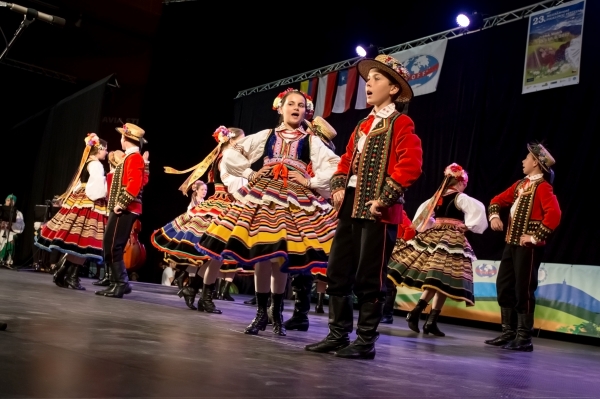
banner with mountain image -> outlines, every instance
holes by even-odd
[[[405,66],[410,73],[409,82],[413,91],[415,96],[431,93],[436,91],[443,63],[448,40],[443,39],[396,53],[389,54]]]
[[[593,266],[547,263],[542,263],[538,275],[538,288],[536,292],[535,328],[547,331],[581,335],[600,338],[600,273],[600,266]],[[464,303],[448,299],[442,310],[442,316],[453,317],[500,324],[500,309],[497,303],[496,288],[496,279],[500,261],[479,260],[473,263],[475,306],[467,308]],[[422,292],[402,287],[397,290],[396,307],[409,312],[416,304]]]
[[[571,2],[535,13],[530,14],[522,94],[564,86],[578,84],[580,72],[580,63],[582,47],[585,0]]]

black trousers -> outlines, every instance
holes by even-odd
[[[395,244],[397,233],[397,225],[374,221],[352,218],[351,215],[355,192],[355,188],[346,188],[345,197],[339,213],[339,218],[327,268],[328,287],[326,294],[336,296],[348,296],[353,292],[357,297],[359,304],[385,300],[386,291],[387,265]]]
[[[104,262],[107,264],[123,261],[123,257],[124,249],[130,236],[133,225],[139,215],[125,211],[119,214],[114,213],[111,209],[108,219],[103,240]]]
[[[496,283],[498,304],[502,307],[507,308],[514,308],[519,313],[525,314],[534,313],[535,305],[535,294],[538,284],[538,272],[544,251],[544,247],[527,247],[510,244],[506,244],[502,257]]]

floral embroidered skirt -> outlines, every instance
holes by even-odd
[[[199,251],[219,260],[232,259],[238,262],[237,266],[223,264],[222,272],[230,272],[243,270],[251,272],[257,262],[280,258],[282,273],[299,273],[306,272],[315,267],[326,268],[337,223],[337,214],[327,200],[308,189],[293,182],[278,180],[268,177],[264,177],[242,188],[234,194],[236,201],[230,208],[213,221],[200,242],[196,247]]]
[[[54,249],[64,253],[92,259],[100,264],[103,260],[103,240],[107,216],[107,204],[104,198],[93,201],[85,195],[85,186],[79,188],[66,198],[60,210],[55,215],[41,230],[35,245],[47,251]]]
[[[406,243],[402,240],[398,240],[388,264],[388,278],[392,279],[396,285],[422,290],[429,288],[439,291],[452,299],[465,302],[467,306],[473,306],[475,301],[474,295],[472,261],[476,260],[475,254],[464,234],[455,225],[437,224],[432,228],[418,234],[411,240]]]
[[[194,247],[200,240],[207,229],[215,218],[229,208],[233,202],[223,186],[215,186],[216,193],[191,210],[179,216],[174,220],[163,227],[153,232],[151,239],[152,245],[159,250],[168,254],[168,258],[180,264],[200,265],[205,261],[211,259],[210,257],[197,251]]]

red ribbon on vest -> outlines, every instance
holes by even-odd
[[[286,165],[282,162],[278,164],[272,169],[273,173],[274,179],[278,179],[281,175],[281,177],[283,181],[283,186],[287,188],[288,173],[289,171]]]

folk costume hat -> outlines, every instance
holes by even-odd
[[[116,128],[117,131],[124,136],[136,141],[140,142],[143,144],[149,143],[143,137],[145,133],[143,129],[136,125],[131,123],[126,123],[121,127]]]
[[[120,150],[115,150],[117,151],[113,151],[109,152],[108,156],[108,160],[110,164],[114,167],[118,166],[121,162],[122,163],[125,157],[125,153],[124,152]]]
[[[551,167],[555,164],[555,160],[545,147],[542,144],[536,143],[526,145],[528,150],[534,157],[539,163],[542,169],[549,173],[551,172]]]
[[[332,141],[337,135],[336,131],[326,120],[319,116],[316,116],[312,122],[306,121],[310,129],[330,148],[334,151],[335,146],[333,145]]]
[[[88,133],[85,139],[84,138],[85,146],[84,151],[79,165],[77,170],[70,183],[66,191],[56,199],[63,200],[68,197],[79,181],[81,173],[84,167],[87,163],[91,149],[95,147],[100,150],[105,149],[104,145],[100,142],[100,138],[94,133]]]
[[[461,166],[455,163],[453,163],[444,169],[444,179],[441,185],[420,214],[414,220],[413,224],[418,232],[422,232],[424,228],[431,217],[435,208],[438,204],[442,196],[446,190],[451,179],[454,178],[460,182],[468,183],[468,174]]]
[[[387,73],[400,88],[400,93],[397,99],[398,102],[407,103],[413,98],[414,94],[412,88],[408,82],[410,75],[409,71],[398,61],[394,58],[388,55],[380,54],[374,59],[363,59],[359,61],[357,65],[358,71],[362,78],[366,81],[368,78],[369,71],[374,68],[378,69]]]
[[[282,100],[288,93],[293,92],[297,92],[303,95],[306,100],[306,104],[305,119],[310,121],[313,117],[315,109],[314,108],[314,104],[311,96],[299,90],[293,88],[289,88],[284,91],[280,93],[274,100],[272,107],[273,110],[279,110],[282,105]]]
[[[198,164],[192,167],[182,171],[177,170],[168,166],[164,167],[165,173],[172,174],[183,174],[192,172],[179,188],[186,196],[191,186],[199,179],[203,176],[217,158],[221,152],[222,146],[234,138],[244,137],[245,135],[242,129],[235,129],[239,134],[229,129],[224,126],[220,126],[213,134],[212,136],[218,143],[217,147],[203,160]]]

